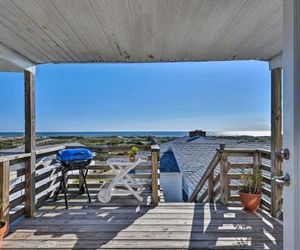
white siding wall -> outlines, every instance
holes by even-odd
[[[180,173],[161,173],[160,176],[160,183],[164,193],[165,199],[165,201],[170,202],[181,202],[182,200],[182,174]]]
[[[190,192],[190,188],[184,178],[182,178],[182,181],[183,189],[188,196],[189,197],[191,193]]]

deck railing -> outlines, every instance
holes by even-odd
[[[34,177],[34,182],[26,179],[33,175],[26,175],[26,164],[31,155],[30,153],[19,154],[0,157],[0,199],[2,206],[0,206],[0,219],[3,219],[10,223],[15,221],[25,215],[25,209],[33,209],[25,207],[31,204],[25,201],[29,192],[34,193],[34,209],[42,206],[47,199],[53,197],[61,179],[60,164],[55,161],[55,156],[58,151],[65,148],[64,146],[58,146],[56,147],[43,149],[35,152],[36,158]],[[147,188],[151,191],[152,201],[152,205],[157,205],[160,195],[159,180],[160,176],[159,169],[159,146],[152,146],[151,151],[151,155],[146,163],[137,167],[135,172],[132,177],[143,180],[143,186]],[[99,188],[104,181],[113,177],[111,173],[105,171],[110,169],[103,162],[94,161],[89,167],[88,184],[88,188]],[[68,185],[67,189],[78,188],[82,189],[82,179],[78,172],[75,171],[67,176]],[[28,183],[35,183],[35,187],[28,185]]]
[[[58,184],[61,173],[57,170],[58,166],[53,160],[56,152],[64,148],[62,145],[57,147],[44,149],[42,150],[36,151],[35,178],[34,182],[36,187],[32,187],[26,184],[31,183],[27,179],[31,175],[26,175],[26,170],[25,166],[26,162],[30,157],[30,153],[19,154],[2,157],[0,159],[0,197],[2,204],[0,214],[0,218],[12,223],[19,218],[25,215],[25,210],[29,204],[25,202],[27,197],[27,193],[31,192],[34,188],[35,198],[35,207],[39,207],[46,200],[47,200]]]
[[[138,179],[142,187],[150,191],[151,191],[152,203],[153,205],[157,205],[159,200],[160,194],[160,189],[159,180],[160,176],[159,167],[159,147],[156,145],[151,147],[151,156],[149,156],[147,162],[136,167],[134,171],[130,174],[133,179]],[[110,167],[103,161],[97,161],[93,161],[88,168],[90,170],[87,179],[87,185],[89,190],[95,189],[99,190],[103,183],[110,180],[114,177],[114,174],[110,172]],[[75,170],[72,174],[68,174],[67,179],[67,187],[70,189],[79,189],[83,191],[83,182],[79,172]]]
[[[230,202],[238,202],[239,198],[238,191],[242,188],[240,178],[242,169],[252,169],[257,167],[261,169],[264,185],[262,189],[262,200],[261,204],[262,208],[276,215],[276,217],[280,218],[282,213],[282,204],[283,200],[281,191],[277,193],[278,197],[273,197],[272,188],[274,184],[278,188],[282,188],[274,181],[272,181],[271,170],[271,152],[266,150],[258,149],[243,149],[225,148],[225,145],[220,145],[202,177],[191,196],[189,200],[193,202],[202,202],[207,201],[212,202],[218,199],[222,204],[226,205]],[[273,200],[277,201],[276,205],[271,203]]]

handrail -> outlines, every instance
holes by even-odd
[[[221,158],[221,154],[219,150],[218,149],[214,156],[207,168],[199,182],[193,192],[190,198],[189,197],[189,202],[194,202],[196,199],[198,194],[204,185],[211,174],[219,163]]]
[[[224,148],[223,153],[232,154],[256,154],[254,153],[262,154],[263,158],[271,158],[271,154],[270,150],[262,149],[261,148],[257,149],[238,148]]]
[[[65,149],[65,146],[56,146],[54,147],[42,149],[36,151],[36,155],[38,156],[46,154],[53,153],[60,150]]]
[[[236,153],[262,153],[267,155],[271,155],[271,152],[269,150],[263,149],[253,149],[237,148],[224,148],[223,151],[225,153],[230,153],[228,154],[233,153],[233,154]]]
[[[271,154],[270,150],[260,149],[255,150],[259,153],[263,153],[271,155]]]
[[[0,163],[9,161],[8,162],[16,160],[20,160],[24,159],[24,160],[31,156],[31,153],[22,153],[18,154],[14,154],[6,156],[4,156],[0,157]],[[50,154],[65,148],[65,146],[57,146],[55,147],[47,148],[38,150],[36,151],[36,155],[38,156]]]
[[[225,153],[254,153],[258,150],[255,149],[251,149],[239,148],[224,148],[223,151]]]
[[[9,162],[13,160],[16,160],[25,159],[31,156],[31,154],[29,153],[20,153],[22,154],[8,155],[10,156],[0,157],[0,163],[5,162],[9,161],[7,162]]]

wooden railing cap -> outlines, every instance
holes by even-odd
[[[65,149],[65,146],[58,146],[54,147],[49,148],[51,147],[48,148],[42,149],[36,151],[36,155],[48,154],[49,153],[55,152],[60,150]]]
[[[0,162],[12,161],[16,160],[20,160],[24,159],[24,160],[31,156],[31,153],[21,153],[19,154],[14,154],[0,157]],[[37,150],[36,152],[36,155],[40,155],[47,154],[58,151],[65,148],[64,146],[58,146],[54,147]]]
[[[160,149],[159,145],[151,145],[151,151],[160,151]]]
[[[29,157],[30,157],[31,154],[29,153],[23,153],[19,154],[16,154],[5,156],[0,157],[0,162],[12,161],[13,160],[25,159]]]

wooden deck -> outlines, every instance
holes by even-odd
[[[97,201],[95,191],[91,204],[87,204],[85,195],[71,197],[69,202],[70,210],[64,210],[64,201],[60,198],[57,202],[49,201],[37,211],[34,218],[20,220],[11,225],[11,232],[4,241],[3,245],[4,249],[16,248],[25,249],[41,248],[46,249],[72,249],[77,248],[92,249],[113,248],[160,249],[164,248],[175,249],[181,248],[207,249],[222,248],[251,249],[282,249],[282,225],[265,213],[251,214],[245,212],[238,207],[226,207],[214,204],[174,203],[161,203],[155,208],[148,206],[149,193],[145,192],[143,204],[139,204],[133,197],[123,196],[113,197],[112,202],[104,206]]]

